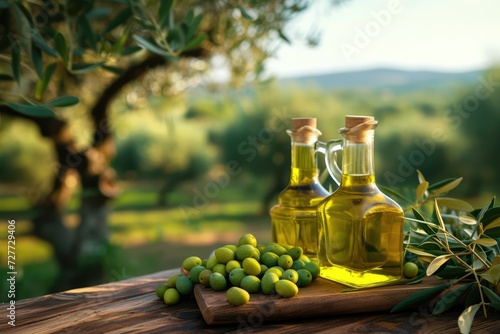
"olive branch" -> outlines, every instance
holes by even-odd
[[[466,201],[444,196],[450,191],[457,187],[463,178],[448,179],[431,185],[418,170],[419,184],[415,192],[414,201],[394,190],[383,188],[386,193],[403,204],[405,215],[405,262],[411,261],[419,265],[419,275],[409,282],[413,284],[419,282],[426,276],[432,276],[446,280],[443,284],[418,292],[406,298],[394,307],[391,312],[403,311],[414,307],[439,295],[439,299],[435,305],[432,314],[437,315],[461,305],[465,308],[457,320],[461,333],[469,333],[474,318],[478,310],[482,308],[485,318],[490,310],[500,310],[500,250],[498,242],[500,238],[500,207],[494,207],[495,197],[480,209],[475,209]],[[461,283],[458,288],[456,283]]]

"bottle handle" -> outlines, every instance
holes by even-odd
[[[337,160],[337,152],[343,150],[343,139],[332,139],[331,141],[325,142],[318,141],[316,144],[316,152],[322,153],[325,157],[325,162],[328,172],[339,187],[341,182],[342,176],[342,171],[338,165]]]

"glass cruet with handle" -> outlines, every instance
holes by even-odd
[[[327,168],[339,188],[317,205],[318,233],[318,261],[321,268],[321,277],[354,287],[374,286],[397,280],[402,277],[403,250],[403,211],[397,203],[380,191],[375,182],[374,163],[374,133],[378,123],[372,116],[345,116],[345,126],[338,131],[344,138],[317,143],[317,151],[324,153]],[[342,169],[337,164],[337,153],[342,149]]]

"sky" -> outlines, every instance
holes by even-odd
[[[267,74],[279,77],[287,77],[385,67],[412,70],[433,70],[451,72],[457,72],[481,69],[500,62],[500,0],[348,0],[338,6],[332,6],[330,0],[314,0],[308,11],[290,23],[287,33],[292,41],[291,45],[280,43],[276,56],[267,62]],[[302,37],[309,33],[320,34],[320,44],[316,47],[307,46]]]

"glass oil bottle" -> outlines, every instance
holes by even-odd
[[[338,189],[318,205],[319,244],[318,259],[321,269],[321,277],[354,287],[374,286],[401,279],[402,273],[403,251],[403,212],[399,205],[380,191],[375,183],[374,166],[374,130],[378,123],[372,116],[346,116],[345,127],[338,131],[344,136],[341,181]]]
[[[302,247],[305,255],[316,259],[318,240],[317,212],[316,208],[320,201],[330,194],[320,183],[318,177],[319,173],[316,158],[315,145],[321,132],[316,129],[316,118],[293,118],[292,123],[292,129],[287,131],[291,138],[291,172],[289,184],[280,194],[278,198],[278,204],[271,208],[270,212],[272,229],[272,241],[277,243],[298,246]]]

